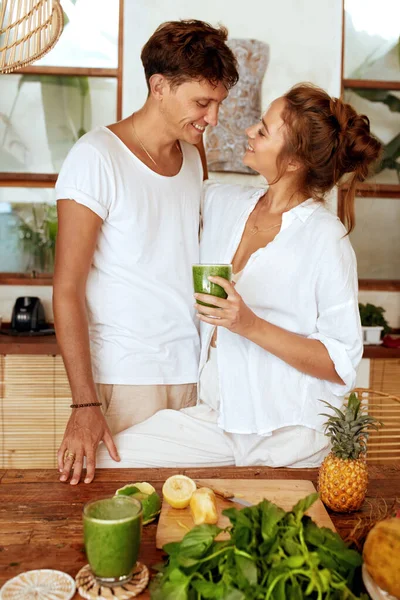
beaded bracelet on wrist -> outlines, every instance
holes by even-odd
[[[78,408],[95,406],[99,406],[103,405],[99,402],[94,402],[92,403],[76,404],[72,404],[71,403],[70,408]]]

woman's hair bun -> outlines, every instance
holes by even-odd
[[[336,172],[341,176],[345,174],[354,172],[358,181],[364,181],[370,172],[372,165],[376,164],[381,154],[381,144],[377,138],[371,134],[370,127],[370,122],[367,116],[358,114],[350,104],[345,103],[341,100],[332,98],[330,104],[333,119],[337,122],[338,134],[338,143],[336,151]]]

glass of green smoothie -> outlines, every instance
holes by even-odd
[[[196,293],[208,294],[214,296],[225,299],[227,298],[227,294],[223,288],[217,284],[209,281],[208,276],[219,276],[231,282],[232,276],[232,264],[194,264],[192,266],[194,289]],[[210,307],[214,307],[214,305],[205,303],[197,300],[198,304]]]
[[[129,580],[133,572],[138,557],[141,538],[142,524],[142,507],[140,501],[128,496],[115,496],[91,501],[84,506],[83,514],[84,539],[86,554],[92,571],[100,585],[110,586],[121,585]]]

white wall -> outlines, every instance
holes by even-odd
[[[337,96],[340,92],[341,39],[341,0],[251,0],[246,3],[241,0],[172,0],[165,2],[158,0],[125,0],[123,114],[127,115],[143,103],[147,94],[140,57],[141,48],[160,23],[169,20],[192,18],[204,20],[214,25],[221,23],[227,27],[231,38],[255,38],[270,45],[270,62],[263,83],[263,102],[264,108],[276,97],[285,92],[292,85],[300,81],[312,81]]]

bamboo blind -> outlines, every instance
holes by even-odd
[[[356,392],[362,400],[362,404],[368,413],[383,423],[383,426],[377,431],[372,430],[369,436],[367,447],[367,458],[368,462],[379,463],[400,460],[400,398],[383,392],[370,389],[356,388]]]
[[[61,356],[26,355],[0,355],[0,468],[56,468],[56,453],[61,442],[70,412],[71,392]],[[391,391],[400,390],[400,360],[396,359],[385,360],[379,359],[371,361],[370,389],[357,388],[369,413],[385,424],[380,430],[371,432],[368,444],[368,461],[381,463],[400,459],[400,397]]]
[[[65,371],[60,357],[37,355],[7,355],[2,357],[3,384],[1,398],[1,446],[0,463],[3,468],[55,468],[57,450],[63,434],[70,411],[71,396]]]
[[[63,28],[63,12],[59,0],[1,0],[0,5],[0,73],[8,73],[22,67],[26,66],[39,59],[54,47],[60,36]]]
[[[372,359],[370,362],[370,379],[369,388],[400,397],[400,359]]]

